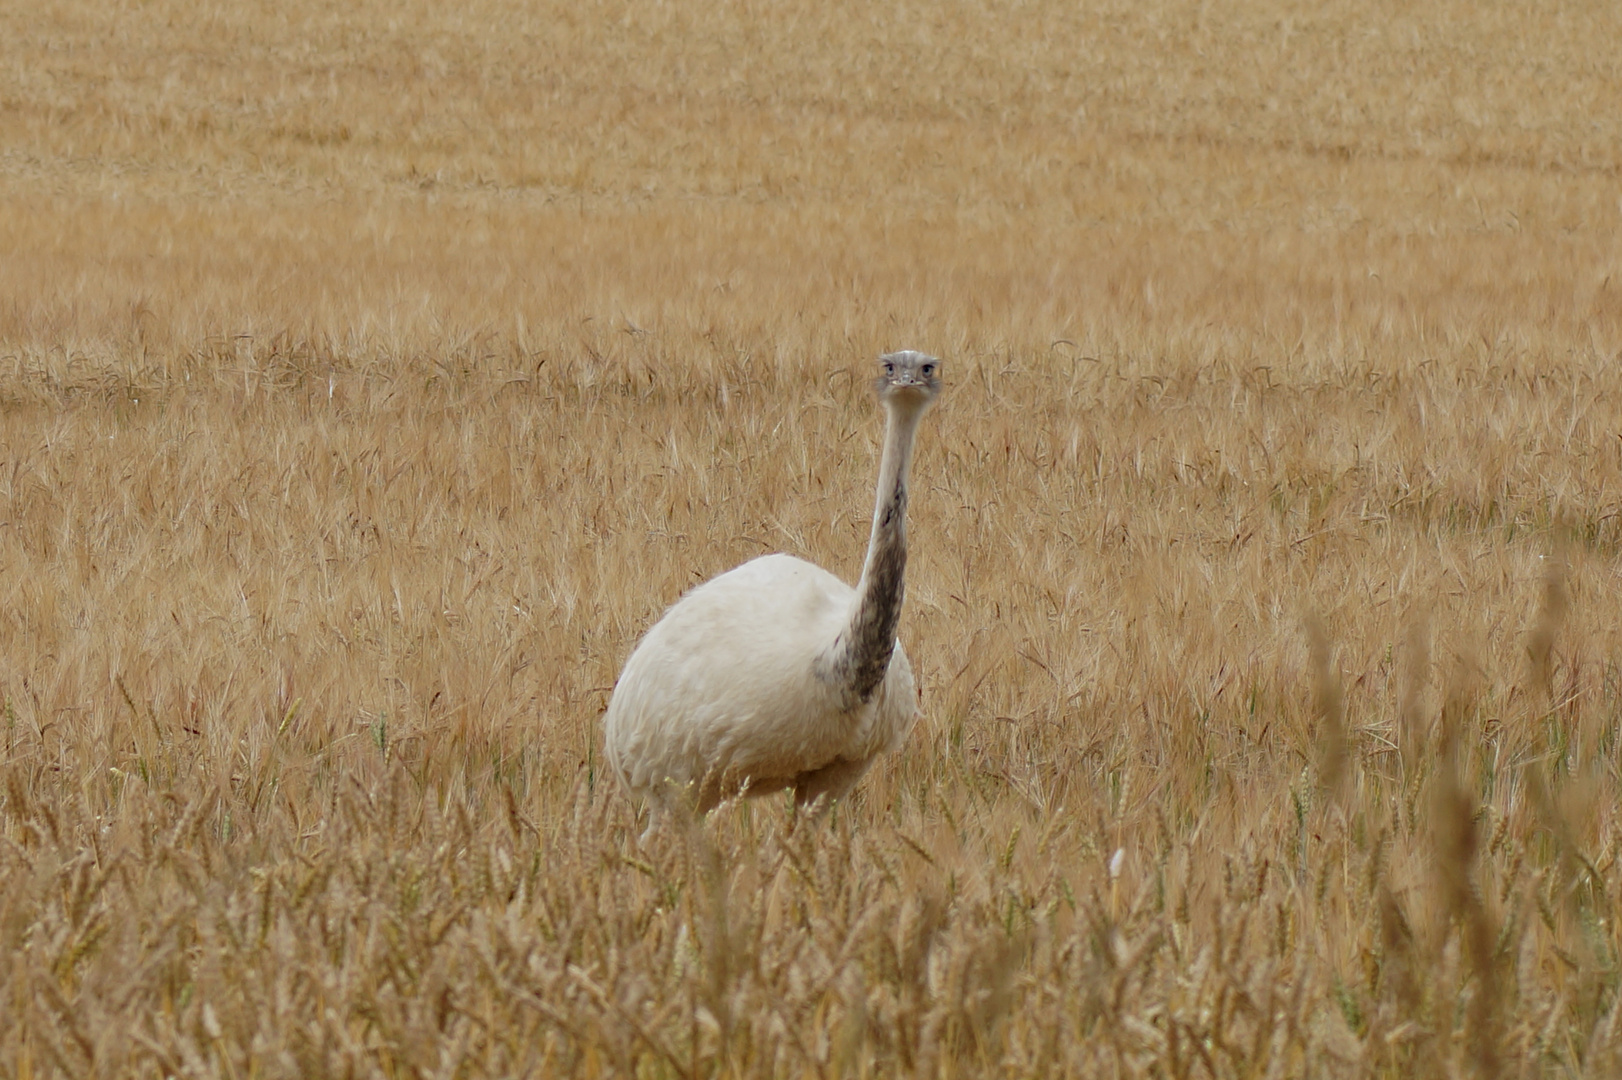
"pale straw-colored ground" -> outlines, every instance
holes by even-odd
[[[1608,4],[1025,3],[615,3],[43,3],[0,10],[0,1076],[1611,1076],[1622,1066],[1619,549],[1622,535],[1622,10]],[[685,587],[761,551],[787,550],[853,578],[865,543],[880,419],[865,387],[872,356],[906,346],[946,357],[948,393],[921,433],[903,638],[920,676],[925,722],[825,825],[795,828],[782,801],[735,806],[638,849],[634,808],[600,769],[600,711],[634,640]]]

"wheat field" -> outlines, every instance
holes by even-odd
[[[1622,1073],[1622,625],[1622,52],[1622,9],[1603,3],[1098,2],[939,0],[879,7],[803,0],[117,3],[45,0],[0,12],[0,1077],[1605,1077]],[[920,434],[903,639],[919,678],[924,720],[826,821],[800,821],[782,798],[736,804],[637,846],[638,810],[601,769],[600,715],[629,648],[682,590],[757,553],[787,550],[854,579],[867,535],[881,419],[867,386],[873,356],[902,347],[943,356],[948,388]]]

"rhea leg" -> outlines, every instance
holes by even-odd
[[[841,798],[850,791],[870,766],[873,759],[868,758],[856,761],[850,761],[839,759],[818,769],[799,774],[795,779],[794,784],[796,802],[802,810],[817,807],[824,810],[831,801]]]
[[[699,780],[683,784],[667,779],[663,786],[655,789],[645,801],[650,823],[637,842],[645,849],[661,825],[668,821],[692,822],[701,819],[729,798],[763,795],[790,785],[793,781],[765,781],[757,784],[750,780],[741,786],[727,781],[721,772],[712,769]]]
[[[649,821],[637,841],[639,847],[647,851],[655,835],[666,825],[685,822],[701,817],[720,802],[719,790],[713,776],[708,776],[696,783],[680,784],[669,778],[646,793],[643,806]]]

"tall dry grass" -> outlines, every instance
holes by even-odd
[[[1610,1076],[1618,1067],[1619,631],[1614,600],[1622,520],[1621,86],[1612,6],[1186,4],[854,5],[178,4],[51,3],[0,10],[0,936],[6,955],[0,1075]],[[632,805],[599,773],[597,718],[633,640],[687,586],[758,552],[786,549],[853,576],[865,538],[879,421],[863,386],[870,356],[899,346],[945,355],[950,391],[922,434],[905,639],[924,689],[921,728],[823,828],[797,828],[779,800],[732,807],[638,849]]]

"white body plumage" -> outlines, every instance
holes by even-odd
[[[912,671],[904,652],[897,646],[875,695],[847,710],[842,688],[820,676],[812,659],[849,624],[858,595],[853,588],[816,565],[784,554],[761,556],[688,591],[645,636],[626,663],[605,719],[607,760],[632,793],[656,796],[663,785],[694,786],[692,798],[702,808],[748,784],[750,795],[800,786],[805,800],[844,794],[878,755],[899,749],[918,714]]]

